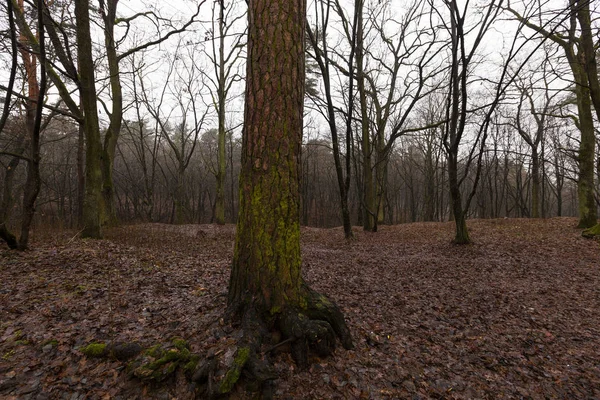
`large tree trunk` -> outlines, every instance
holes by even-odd
[[[76,31],[79,68],[81,103],[85,117],[83,124],[86,141],[86,155],[85,192],[83,206],[83,224],[82,237],[101,238],[102,234],[101,228],[102,198],[102,180],[101,157],[102,149],[99,128],[94,75],[94,66],[92,56],[92,44],[90,34],[89,0],[76,0],[75,5],[75,12],[77,27]]]
[[[581,32],[582,64],[585,70],[587,79],[589,86],[589,93],[598,118],[600,119],[600,85],[598,73],[598,68],[596,59],[597,55],[593,39],[593,35],[589,5],[589,1],[585,0],[579,0],[576,2],[577,12],[577,17],[580,24]],[[591,228],[595,232],[600,232],[600,226],[596,226],[597,220],[595,201],[592,215],[587,215],[586,222],[581,217],[579,227]],[[589,170],[590,159],[593,164],[595,150],[593,146],[589,150],[590,142],[594,140],[588,137],[586,153],[592,152],[592,154],[586,161],[586,173],[589,177]],[[590,201],[594,201],[593,176],[593,171],[591,177],[592,190],[590,190],[586,187],[583,195]],[[583,157],[581,147],[580,149],[580,168]],[[583,131],[582,133],[582,146],[583,144]],[[588,177],[587,184],[590,184]]]
[[[572,63],[572,67],[576,82],[576,92],[579,121],[579,127],[581,134],[580,145],[577,159],[579,167],[579,174],[577,184],[577,188],[579,208],[579,228],[590,228],[597,224],[597,217],[594,187],[594,172],[595,142],[594,125],[592,113],[590,93],[587,84],[587,78],[581,68]]]
[[[237,356],[240,361],[233,368],[244,368],[250,377],[260,381],[274,380],[272,373],[265,373],[264,362],[257,354],[262,340],[269,330],[278,329],[285,339],[292,342],[292,353],[297,363],[303,368],[308,362],[307,347],[314,346],[321,355],[329,354],[333,349],[336,333],[346,348],[352,348],[352,341],[342,314],[333,302],[309,289],[304,283],[301,274],[299,207],[300,159],[303,122],[304,79],[304,56],[305,0],[254,0],[249,2],[249,24],[246,93],[240,187],[240,207],[228,298],[229,316],[240,318],[245,331]],[[232,381],[225,379],[220,388],[221,393],[231,390]]]

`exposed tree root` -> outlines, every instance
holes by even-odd
[[[292,356],[299,369],[308,368],[310,350],[322,358],[334,352],[337,336],[345,349],[353,348],[351,336],[342,314],[337,305],[325,296],[316,292],[304,285],[302,289],[305,304],[301,307],[291,307],[279,313],[273,318],[258,311],[252,304],[238,307],[238,314],[241,313],[241,318],[243,335],[239,342],[239,346],[232,364],[219,386],[219,394],[229,393],[240,379],[244,377],[249,391],[260,392],[262,398],[270,398],[274,381],[277,377],[269,359],[270,352],[281,345],[290,344]],[[274,337],[282,339],[277,343],[268,343]],[[280,332],[280,335],[273,335],[272,331]]]
[[[235,323],[235,327],[216,323],[211,333],[220,338],[218,344],[206,355],[193,354],[187,342],[177,338],[168,343],[155,345],[144,350],[138,344],[126,343],[111,344],[92,343],[79,349],[88,357],[116,359],[129,362],[127,369],[132,376],[149,383],[162,384],[169,381],[179,372],[195,385],[196,397],[209,399],[224,397],[230,394],[236,387],[254,393],[259,393],[262,399],[271,399],[277,374],[270,359],[274,350],[288,347],[299,369],[308,368],[311,352],[321,357],[329,356],[335,349],[337,336],[345,349],[353,348],[351,336],[342,313],[334,302],[304,285],[301,289],[303,302],[299,305],[274,314],[259,311],[255,303],[250,301],[237,307],[228,317]]]
[[[600,224],[597,224],[592,227],[584,230],[583,229],[582,235],[583,237],[588,238],[594,238],[600,236]]]
[[[0,239],[4,240],[11,250],[12,249],[17,249],[18,245],[18,242],[16,236],[9,231],[5,224],[6,223],[0,223]]]

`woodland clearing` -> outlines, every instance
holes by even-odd
[[[468,220],[473,245],[452,245],[453,223],[417,223],[380,227],[379,233],[367,233],[355,228],[356,240],[344,241],[342,229],[302,228],[303,276],[313,288],[335,300],[345,314],[356,346],[352,351],[339,347],[332,357],[321,359],[315,355],[308,370],[298,371],[283,345],[272,358],[279,377],[275,383],[275,399],[367,399],[600,398],[600,247],[597,241],[582,238],[574,218]],[[0,399],[188,399],[198,395],[180,368],[162,383],[147,383],[134,378],[122,361],[86,357],[79,350],[91,342],[138,342],[144,348],[179,337],[188,342],[191,353],[206,354],[215,348],[226,348],[232,330],[219,321],[225,308],[235,226],[143,224],[110,229],[103,240],[74,239],[76,231],[33,232],[30,251],[18,252],[0,248]],[[246,397],[241,386],[230,397]]]

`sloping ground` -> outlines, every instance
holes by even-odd
[[[357,347],[353,351],[337,350],[334,358],[316,359],[308,371],[297,372],[288,354],[280,353],[275,360],[279,374],[274,397],[281,399],[495,398],[569,399],[600,398],[600,248],[597,241],[582,239],[573,218],[541,220],[469,220],[474,245],[452,246],[453,223],[423,223],[381,228],[376,235],[357,231],[357,240],[344,242],[341,229],[303,229],[304,278],[317,290],[330,295],[344,310]],[[104,241],[73,240],[74,233],[36,235],[32,250],[23,254],[0,249],[0,399],[193,398],[193,389],[181,375],[157,388],[129,377],[123,363],[83,357],[77,347],[97,340],[136,341],[149,346],[177,336],[188,340],[194,352],[203,354],[227,338],[216,326],[225,306],[234,227],[153,224],[124,227],[110,231]]]

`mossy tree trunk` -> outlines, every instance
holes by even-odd
[[[245,368],[249,375],[260,381],[268,381],[275,378],[269,373],[265,373],[264,362],[256,354],[267,331],[274,329],[279,330],[287,340],[291,340],[293,357],[300,366],[305,366],[308,360],[307,351],[312,344],[324,356],[333,350],[336,334],[346,348],[352,347],[352,340],[342,314],[333,302],[311,290],[303,281],[301,271],[299,207],[300,157],[302,138],[305,71],[304,64],[305,0],[250,0],[248,14],[249,22],[246,91],[240,184],[240,204],[232,269],[230,279],[228,301],[230,317],[241,319],[245,334],[238,352],[240,362],[233,367],[230,375],[238,379],[240,369]],[[223,393],[231,389],[231,383],[227,378],[220,388]]]
[[[579,228],[590,228],[597,224],[597,217],[594,186],[595,136],[590,94],[587,78],[579,63],[579,57],[571,63],[576,83],[575,91],[577,99],[577,104],[579,120],[578,127],[581,133],[580,143],[577,158],[579,169],[579,174],[577,183],[577,187],[579,208]]]
[[[598,56],[593,38],[593,32],[591,23],[590,2],[586,0],[577,0],[574,4],[577,17],[581,30],[580,44],[581,48],[581,63],[585,72],[588,84],[590,97],[596,113],[597,118],[600,119],[600,82],[596,57]],[[593,215],[589,215],[587,221],[580,220],[580,226],[588,228],[588,234],[590,230],[597,233],[596,234],[600,233],[600,226],[597,225],[596,207],[594,201],[593,211]],[[594,193],[594,189],[586,192],[590,202],[593,201]],[[592,145],[593,154],[589,157],[593,162],[595,150]],[[593,187],[593,179],[592,181],[592,189]],[[593,171],[591,175],[593,177]]]
[[[102,149],[99,128],[94,72],[94,65],[92,57],[92,45],[90,34],[89,0],[76,0],[75,5],[77,48],[79,67],[79,78],[82,109],[85,117],[83,124],[86,142],[85,192],[83,206],[83,224],[82,237],[98,238],[102,237],[101,225],[102,203],[102,166],[101,159]]]

